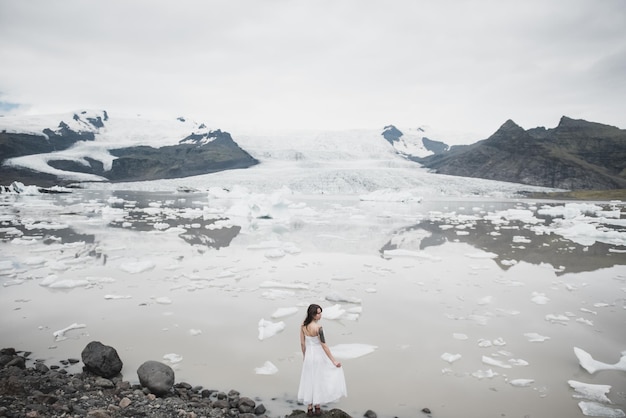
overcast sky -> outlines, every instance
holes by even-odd
[[[626,0],[430,0],[197,0],[0,0],[0,112],[56,113],[86,109],[106,109],[111,114],[139,114],[157,117],[187,116],[224,130],[301,128],[326,129],[380,128],[388,124],[409,128],[423,125],[472,133],[484,139],[510,118],[526,129],[538,126],[555,127],[561,115],[626,127]]]

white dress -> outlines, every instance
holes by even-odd
[[[319,336],[310,337],[305,335],[305,352],[298,394],[298,401],[306,405],[316,405],[329,403],[335,401],[344,396],[347,396],[347,392],[344,374],[343,367],[336,367],[323,350]]]

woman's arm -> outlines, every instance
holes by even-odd
[[[335,360],[334,356],[332,354],[330,349],[327,345],[325,341],[325,337],[321,326],[318,331],[319,332],[319,336],[321,343],[321,345],[324,351],[328,357],[336,367],[341,367],[341,363]]]
[[[306,348],[305,341],[305,336],[303,327],[301,327],[300,330],[300,340],[301,348],[303,356],[305,355]]]

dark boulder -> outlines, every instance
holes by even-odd
[[[122,369],[123,364],[117,352],[113,347],[107,346],[98,341],[91,341],[81,353],[81,357],[86,369],[95,374],[107,378],[113,377],[119,374]]]
[[[138,368],[137,372],[139,379],[141,385],[149,389],[154,394],[160,396],[167,394],[173,387],[175,379],[175,375],[173,369],[167,365],[156,361],[146,361]]]

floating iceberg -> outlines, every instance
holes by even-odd
[[[84,324],[73,323],[67,327],[60,330],[54,332],[53,335],[55,337],[55,341],[60,341],[68,339],[65,335],[68,331],[76,329],[86,328],[86,325]]]
[[[447,353],[447,352],[441,355],[442,360],[449,362],[447,363],[452,363],[460,359],[463,356],[460,354],[455,354]]]
[[[550,339],[550,337],[544,336],[537,333],[525,333],[524,336],[527,337],[528,341],[531,342],[543,342]]]
[[[165,354],[163,357],[164,359],[173,364],[181,362],[183,359],[184,358],[180,355],[175,353],[168,353],[170,354]]]
[[[626,351],[622,352],[622,356],[618,362],[614,364],[609,364],[598,361],[593,359],[591,355],[582,349],[574,346],[574,351],[579,361],[581,367],[591,374],[593,374],[598,371],[605,370],[611,370],[626,371]]]
[[[535,381],[532,379],[514,379],[509,381],[509,384],[516,387],[527,387],[531,385]]]
[[[338,319],[346,313],[346,310],[341,308],[341,305],[337,304],[334,305],[323,309],[324,315],[323,313],[324,318],[334,320]]]
[[[261,340],[267,339],[273,336],[285,329],[285,323],[281,321],[276,323],[262,319],[258,322],[258,331],[259,329],[258,339]]]
[[[156,266],[154,262],[150,260],[145,260],[143,261],[133,261],[121,264],[120,269],[128,273],[132,274],[136,274],[151,270]]]
[[[279,308],[270,316],[275,319],[280,318],[292,315],[298,312],[298,308],[296,307],[290,307],[286,308]]]
[[[364,356],[371,353],[375,351],[378,347],[373,345],[363,344],[353,343],[355,344],[339,344],[330,348],[334,356],[339,359],[352,359]]]
[[[492,358],[487,356],[482,356],[482,362],[488,365],[495,366],[503,368],[511,368],[512,366],[501,361]]]
[[[255,373],[261,375],[272,375],[277,373],[278,372],[278,368],[270,361],[266,361],[262,367],[259,367],[255,368]]]
[[[586,399],[592,401],[604,403],[611,403],[610,399],[606,395],[610,392],[611,386],[609,385],[605,385],[589,384],[576,381],[572,380],[569,380],[568,383],[576,392],[573,396],[575,398],[579,398]]]
[[[626,416],[623,410],[609,407],[603,405],[595,402],[582,401],[578,404],[584,416],[598,417],[609,418],[621,418]]]

